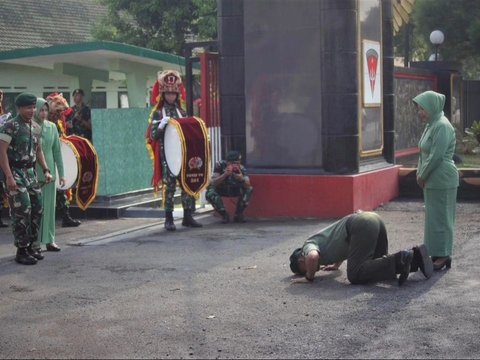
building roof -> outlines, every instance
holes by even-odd
[[[56,45],[42,48],[30,48],[13,50],[0,52],[0,62],[9,63],[18,65],[38,67],[53,70],[56,63],[66,63],[79,66],[94,68],[100,70],[111,70],[122,71],[122,65],[138,63],[147,66],[152,66],[155,70],[159,67],[177,65],[182,68],[185,63],[185,59],[179,56],[154,50],[148,49],[126,44],[104,41],[96,41],[92,42]],[[130,72],[133,65],[128,65]]]
[[[393,23],[394,33],[398,32],[402,26],[404,24],[408,23],[410,19],[410,15],[413,9],[414,4],[416,0],[392,0],[393,12]]]
[[[46,47],[54,45],[84,42],[88,42],[93,40],[91,33],[94,23],[107,14],[107,8],[99,4],[98,0],[0,0],[0,52],[23,48]]]

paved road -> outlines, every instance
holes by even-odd
[[[348,285],[344,264],[337,272],[325,274],[312,284],[292,284],[288,261],[291,251],[302,243],[305,237],[331,222],[305,219],[277,221],[251,221],[245,224],[223,225],[209,213],[199,216],[205,225],[202,229],[180,229],[174,233],[166,233],[156,219],[127,219],[85,222],[79,229],[59,229],[58,243],[63,247],[61,253],[46,253],[46,259],[33,267],[14,264],[8,229],[0,231],[0,357],[9,358],[479,358],[480,354],[478,341],[480,317],[479,296],[480,262],[478,218],[480,213],[479,204],[459,204],[457,238],[453,266],[450,271],[436,273],[428,282],[418,273],[411,276],[402,288],[391,282],[359,286]],[[393,202],[377,210],[388,226],[391,253],[418,242],[422,235],[423,205],[417,202]]]

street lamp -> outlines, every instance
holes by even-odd
[[[438,51],[439,47],[444,41],[444,35],[442,31],[438,30],[435,30],[431,32],[430,37],[430,41],[435,47],[435,61],[439,60],[438,59]]]

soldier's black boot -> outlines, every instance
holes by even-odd
[[[414,255],[413,250],[407,250],[398,252],[394,255],[395,259],[395,272],[399,275],[398,280],[398,284],[401,286],[405,282],[409,275]]]
[[[41,253],[39,249],[35,249],[30,245],[27,249],[27,253],[31,256],[38,260],[43,260],[44,258],[44,257]]]
[[[15,259],[16,262],[20,264],[27,265],[33,265],[37,263],[37,259],[36,259],[28,254],[27,249],[28,248],[18,248],[17,251]]]
[[[245,223],[246,221],[244,217],[243,211],[244,213],[245,208],[244,206],[240,206],[238,207],[237,208],[234,217],[234,222],[241,223]]]
[[[230,218],[228,212],[224,210],[220,210],[219,213],[222,217],[222,223],[225,224],[229,222],[230,220]]]
[[[8,227],[8,224],[5,224],[2,219],[1,216],[1,208],[0,211],[0,228],[3,228]]]
[[[413,247],[413,251],[414,255],[413,260],[411,266],[411,272],[415,272],[420,269],[424,275],[427,279],[431,277],[433,273],[433,264],[432,260],[428,254],[426,246],[422,244],[423,245]]]
[[[182,225],[188,227],[202,227],[203,225],[197,222],[192,216],[192,211],[190,210],[184,210],[184,214],[183,218]]]
[[[71,217],[69,213],[69,209],[67,208],[65,208],[62,218],[62,227],[77,227],[82,223],[78,220],[76,220]]]
[[[176,229],[173,218],[173,212],[169,211],[167,211],[165,215],[165,221],[164,226],[166,230],[171,231],[175,231]]]

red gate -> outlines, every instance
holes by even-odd
[[[213,170],[216,162],[221,160],[221,136],[220,113],[219,88],[219,58],[217,53],[209,53],[205,52],[200,55],[201,77],[201,94],[200,113],[201,118],[204,120],[209,130],[211,145],[211,169]]]

